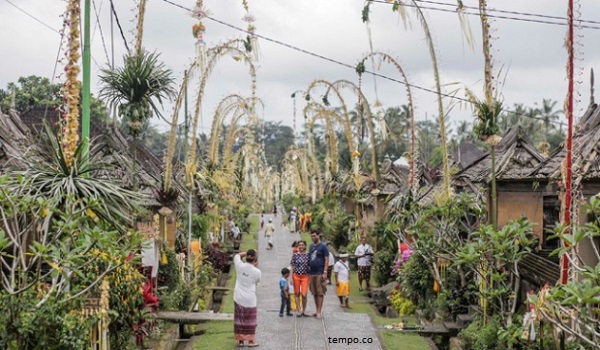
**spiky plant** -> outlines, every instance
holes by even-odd
[[[173,85],[174,81],[171,70],[158,60],[160,54],[143,51],[132,56],[127,54],[124,58],[124,66],[116,69],[102,69],[100,79],[103,84],[100,97],[105,99],[113,106],[118,106],[118,114],[127,121],[128,132],[133,138],[131,149],[133,162],[132,166],[134,179],[133,188],[137,189],[136,173],[137,151],[137,139],[145,121],[151,118],[153,114],[161,115],[159,108],[165,99],[170,98],[176,94]]]
[[[54,208],[61,209],[67,199],[79,205],[82,210],[87,210],[86,203],[98,199],[100,204],[93,212],[88,211],[88,216],[95,216],[112,223],[124,233],[131,221],[131,215],[138,210],[142,200],[141,196],[137,193],[126,189],[112,180],[98,178],[93,175],[98,171],[110,172],[113,166],[105,162],[101,156],[102,152],[98,152],[95,148],[90,149],[90,158],[85,156],[83,144],[79,143],[70,160],[60,145],[59,136],[56,131],[46,124],[41,148],[34,148],[32,152],[25,155],[23,161],[30,165],[25,171],[15,171],[10,175],[23,177],[26,181],[27,186],[19,186],[27,189],[20,194],[46,199]]]

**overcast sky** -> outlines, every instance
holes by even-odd
[[[507,74],[501,89],[505,107],[511,108],[515,102],[531,106],[547,98],[558,101],[557,107],[562,108],[567,89],[566,70],[567,53],[564,44],[568,27],[531,21],[565,23],[564,20],[513,14],[504,11],[566,18],[567,1],[549,0],[489,0],[490,16],[514,17],[526,20],[495,18],[491,23],[495,38],[492,43],[496,70],[502,68]],[[256,18],[257,34],[354,67],[363,56],[370,51],[366,25],[361,20],[363,0],[248,0],[251,14]],[[37,75],[52,78],[60,43],[61,15],[67,6],[64,0],[0,0],[0,87],[5,88],[8,82],[16,81],[20,76]],[[293,126],[293,101],[290,95],[297,90],[305,90],[314,79],[358,81],[354,69],[333,63],[267,40],[260,40],[261,59],[258,63],[258,95],[265,103],[264,118]],[[468,16],[476,45],[473,51],[466,45],[457,13],[423,9],[434,37],[442,79],[447,93],[465,85],[482,96],[483,62],[480,25],[478,16]],[[412,8],[406,8],[412,25],[407,28],[388,3],[378,2],[371,5],[370,24],[373,49],[396,57],[413,85],[429,89],[434,87],[433,69],[423,31]],[[191,28],[196,21],[188,12],[161,0],[148,0],[144,32],[144,46],[147,50],[160,52],[162,60],[174,71],[179,80],[196,53]],[[583,24],[592,28],[578,28],[578,99],[577,110],[581,113],[589,101],[589,68],[600,68],[600,1],[580,0],[579,18],[588,21]],[[204,132],[210,124],[210,117],[221,98],[232,93],[250,96],[250,82],[247,66],[226,57],[219,62],[208,83],[202,107]],[[108,65],[114,52],[115,64],[120,66],[125,48],[116,24],[111,38],[111,24],[108,0],[94,0],[99,20],[93,13],[92,72],[92,90],[99,89],[98,69]],[[364,76],[364,90],[371,104],[378,98],[386,108],[407,103],[404,85],[379,78]],[[242,0],[204,0],[213,18],[244,29]],[[209,47],[246,34],[210,20],[205,20],[206,30],[205,39]],[[132,0],[113,0],[129,46],[133,41],[134,14]],[[435,94],[415,89],[416,119],[434,118],[436,114]],[[369,61],[367,68],[400,81],[401,75],[388,64],[376,61],[374,68]],[[454,10],[455,1],[451,0],[418,1],[422,7]],[[470,117],[471,112],[464,107],[456,106],[449,115],[451,126],[459,120]],[[192,8],[196,2],[191,0],[171,0],[187,8]],[[345,100],[351,106],[356,103],[356,97],[346,93]],[[63,67],[59,62],[54,82],[60,81]],[[477,0],[463,0],[466,6],[477,7]],[[306,102],[299,97],[297,101],[299,112]],[[170,116],[172,107],[168,105],[165,112]],[[100,32],[101,26],[106,52]],[[298,126],[302,118],[298,112]]]

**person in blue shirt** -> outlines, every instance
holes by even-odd
[[[310,246],[309,253],[309,289],[314,298],[316,309],[316,313],[312,315],[319,319],[322,319],[322,310],[323,302],[327,289],[327,271],[329,256],[329,251],[325,243],[321,241],[318,232],[312,230],[311,235],[312,242]]]
[[[290,270],[287,268],[283,268],[281,271],[282,277],[279,282],[280,293],[281,299],[281,303],[279,317],[283,317],[285,309],[286,313],[287,316],[292,316],[290,308],[290,299],[288,281]]]

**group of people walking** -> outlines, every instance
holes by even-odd
[[[318,231],[312,231],[310,246],[304,239],[293,243],[289,266],[282,268],[278,287],[281,300],[279,316],[294,316],[293,310],[296,317],[314,317],[320,320],[323,316],[323,304],[328,284],[331,284],[331,275],[335,277],[336,292],[342,308],[349,308],[350,280],[350,268],[347,253],[340,253],[338,262],[332,263],[334,258],[327,246],[322,240]],[[256,286],[261,278],[261,271],[257,268],[258,258],[256,251],[252,249],[235,255],[234,262],[237,275],[234,293],[234,336],[240,347],[245,346],[246,341],[249,347],[256,347],[255,334],[257,323],[257,311]],[[354,254],[358,258],[360,291],[362,288],[362,281],[366,282],[366,288],[370,289],[370,267],[373,250],[363,237]],[[270,217],[266,226],[261,217],[261,227],[267,240],[267,250],[271,250],[273,246],[273,236],[275,232],[275,228]],[[309,290],[314,300],[315,312],[307,315],[307,304]],[[246,261],[241,260],[245,257]]]

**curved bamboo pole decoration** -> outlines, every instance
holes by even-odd
[[[178,119],[179,113],[191,74],[191,72],[195,66],[195,62],[186,72],[181,86],[178,93],[171,121],[171,126],[170,133],[165,161],[165,171],[163,184],[163,188],[166,192],[170,189],[171,185],[172,163],[176,146]]]
[[[381,56],[385,62],[386,61],[390,63],[399,71],[403,78],[405,85],[407,95],[410,118],[411,140],[410,161],[409,188],[414,193],[416,189],[414,178],[415,178],[415,160],[416,156],[415,147],[416,146],[415,139],[414,106],[411,88],[406,74],[400,64],[391,55],[377,51],[368,54],[363,57],[362,62],[375,56]]]
[[[352,149],[350,151],[350,155],[357,150],[354,144],[351,126],[350,119],[347,106],[344,99],[337,88],[330,82],[325,80],[320,79],[312,82],[306,92],[306,96],[310,96],[311,91],[316,88],[320,84],[325,85],[325,87],[331,88],[342,105],[343,117],[341,124],[345,125],[346,135],[348,142],[352,145]]]
[[[337,167],[338,151],[334,129],[331,120],[334,116],[330,116],[333,112],[329,110],[322,110],[317,113],[311,118],[308,121],[309,130],[311,130],[318,119],[323,119],[326,123],[327,133],[328,139],[326,145],[327,157],[329,157],[333,165],[332,166],[333,170],[337,173]],[[312,148],[312,152],[310,152],[311,157],[318,168],[318,161],[316,160],[314,144],[314,135],[311,131],[309,134],[309,142]],[[319,174],[319,193],[324,193],[321,176]],[[325,167],[325,174],[329,170],[326,168]],[[324,165],[327,167],[327,164]]]
[[[325,120],[327,133],[326,135],[328,139],[326,144],[327,154],[331,159],[332,163],[332,167],[334,167],[334,171],[338,172],[337,171],[338,147],[337,147],[335,131],[332,124],[331,119],[335,117],[328,115],[335,112],[328,110],[323,110],[318,113],[308,120],[308,127],[312,128],[317,120],[320,119]],[[315,136],[311,133],[311,139]]]
[[[233,53],[236,54],[248,64],[250,69],[252,98],[255,96],[256,86],[256,70],[250,57],[243,51],[235,47],[229,46],[237,41],[231,41],[209,50],[209,58],[204,71],[203,71],[199,90],[195,106],[193,122],[192,128],[193,132],[192,138],[192,142],[188,156],[188,161],[186,165],[186,172],[188,179],[188,183],[192,189],[193,187],[193,183],[192,179],[193,175],[196,171],[197,165],[196,155],[197,147],[196,143],[197,135],[198,121],[200,112],[200,108],[206,84],[212,70],[220,58]]]
[[[330,89],[341,87],[347,87],[351,88],[353,92],[360,96],[359,101],[361,104],[363,109],[367,114],[367,124],[369,131],[369,135],[371,143],[372,171],[372,175],[374,179],[379,180],[379,171],[377,161],[377,151],[374,127],[373,119],[371,110],[368,101],[366,97],[362,91],[357,85],[350,81],[343,79],[332,82],[332,87],[328,88],[325,95],[326,97]]]
[[[226,146],[223,155],[222,159],[222,163],[225,163],[236,158],[236,156],[239,152],[232,154],[233,142],[237,136],[237,135],[242,134],[247,135],[252,134],[252,130],[250,127],[246,126],[237,127],[237,125],[231,125],[228,131]]]
[[[443,104],[442,101],[442,95],[440,77],[438,66],[437,56],[435,50],[432,37],[429,26],[419,5],[415,0],[412,0],[413,3],[422,27],[425,33],[432,62],[434,71],[435,83],[437,95],[438,112],[438,116],[440,127],[440,133],[442,149],[443,175],[443,193],[442,200],[446,200],[451,197],[450,179],[450,175],[447,144],[446,139],[445,117]]]
[[[309,165],[312,172],[317,172],[312,163],[307,162],[307,149],[290,149],[285,153],[284,157],[284,161],[286,160],[290,162],[296,169],[299,182],[299,188],[302,188],[302,192],[306,193],[310,193],[310,180]],[[292,158],[296,155],[296,159]]]
[[[239,113],[233,116],[228,128],[227,136],[226,137],[225,148],[222,157],[222,161],[225,162],[231,157],[233,144],[235,137],[239,132],[241,128],[237,128],[237,124],[243,116],[248,116],[251,122],[253,116],[251,112],[245,108]],[[254,135],[250,126],[242,128],[242,129],[247,131],[245,135]],[[254,98],[260,103],[264,110],[264,104],[262,100],[258,98]],[[249,99],[245,99],[246,102]]]
[[[304,109],[304,114],[307,115],[311,110],[318,114],[323,113],[328,115],[340,123],[344,130],[345,134],[347,140],[350,153],[351,154],[356,151],[356,148],[352,134],[350,122],[335,112],[330,110],[321,104],[313,102],[309,102]]]
[[[211,128],[211,133],[209,138],[208,159],[213,163],[217,162],[217,158],[219,140],[221,133],[222,125],[226,117],[234,108],[236,111],[243,107],[245,103],[245,98],[237,94],[231,94],[222,99],[219,103],[215,111]]]

